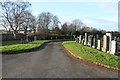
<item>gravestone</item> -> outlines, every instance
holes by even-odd
[[[110,33],[106,33],[106,36],[108,36],[108,42],[107,40],[108,44],[107,53],[110,53],[111,47],[112,38],[112,34]]]
[[[26,42],[29,42],[28,38],[28,34],[26,37]]]
[[[34,35],[34,41],[38,40],[37,39],[36,35],[35,37]]]
[[[73,39],[76,39],[75,35],[73,35]]]
[[[97,33],[96,36],[97,40],[99,37]]]
[[[84,44],[84,37],[82,40],[82,44]]]
[[[56,35],[56,40],[58,38]]]
[[[110,54],[114,54],[117,53],[117,42],[114,40],[112,40],[111,49]]]
[[[117,41],[117,37],[115,35],[114,40]],[[111,44],[112,46],[112,43]]]
[[[88,44],[86,45],[90,46],[91,39],[91,35],[89,35],[88,38]]]
[[[119,37],[117,37],[117,41],[119,41],[120,39]]]
[[[120,39],[120,37],[117,37],[117,41],[119,41]]]
[[[102,50],[103,52],[107,52],[107,48],[109,47],[107,44],[108,39],[106,34],[105,36],[104,34],[103,39],[103,46]]]
[[[92,48],[96,48],[96,37],[94,36]]]
[[[74,40],[77,40],[75,41],[79,43],[79,37],[78,37]]]
[[[23,44],[23,38],[21,38],[21,44]]]
[[[93,43],[93,35],[89,35],[91,36],[88,36],[88,46],[92,47]]]
[[[79,39],[79,43],[83,42],[82,41],[82,36],[80,34]]]
[[[87,40],[88,36],[86,32],[85,35],[84,45],[87,45]]]
[[[69,38],[72,39],[72,36]]]
[[[54,37],[50,37],[51,41],[53,38]]]
[[[97,48],[99,51],[101,48],[101,39],[100,41],[99,39],[97,45],[98,43]]]

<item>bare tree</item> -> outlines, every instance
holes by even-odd
[[[61,27],[62,32],[63,31],[66,31],[67,29],[67,23],[64,23]]]
[[[21,18],[25,17],[22,15],[27,11],[29,11],[29,7],[32,5],[28,2],[27,2],[15,1],[17,2],[9,1],[5,0],[5,1],[0,2],[0,7],[1,9],[0,13],[1,13],[0,17],[2,18],[2,23],[1,21],[2,24],[1,25],[5,28],[11,30],[12,30],[12,31],[14,35],[14,39],[16,39],[16,35],[18,30],[20,26],[23,22]]]
[[[62,23],[58,20],[60,19],[56,16],[53,16],[52,21],[52,25],[53,23],[52,28],[54,28],[59,27],[59,23]]]
[[[31,21],[30,26],[30,30],[32,30],[34,34],[34,40],[38,39],[37,38],[35,34],[37,31],[37,24],[38,24],[36,20],[35,16],[31,15]]]
[[[67,31],[67,26],[68,26],[66,22],[63,24],[62,23],[61,30],[61,34],[64,35],[65,35],[68,30]]]
[[[5,29],[6,31],[10,31],[10,28],[8,23],[6,22],[8,21],[3,20],[1,16],[0,21],[0,27]]]
[[[50,25],[52,21],[53,14],[52,14],[49,12],[43,12],[39,14],[38,17],[38,21],[39,27],[43,28],[44,29],[49,29],[50,27]]]
[[[69,24],[67,28],[68,28],[69,31],[76,31],[75,24],[74,26],[71,22],[71,24]]]
[[[60,28],[59,27],[56,27],[52,28],[52,34],[60,34]]]
[[[75,31],[75,26],[71,23],[65,22],[67,23],[64,23],[61,29],[61,30],[68,31]]]
[[[36,28],[35,22],[36,24],[35,19],[35,17],[29,12],[27,12],[22,15],[25,16],[21,19],[23,19],[23,23],[21,25],[21,29],[24,30],[24,38],[28,43],[28,30],[32,29],[34,32],[35,34]]]
[[[83,23],[81,20],[77,19],[76,19],[72,21],[72,25],[73,24],[76,31],[80,30],[84,24]]]
[[[36,32],[36,27],[38,23],[37,22],[35,16],[34,16],[31,14],[29,15],[31,20],[30,27],[29,27],[33,32],[34,30],[34,35]]]

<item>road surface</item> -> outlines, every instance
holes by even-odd
[[[100,66],[92,65],[92,64],[81,61],[77,61],[68,56],[64,50],[61,46],[61,42],[51,42],[46,44],[43,47],[36,51],[23,53],[19,54],[9,55],[3,55],[2,58],[3,62],[2,67],[2,77],[5,78],[118,78],[118,72],[113,70],[104,68]]]

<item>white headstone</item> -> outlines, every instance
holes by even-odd
[[[79,43],[83,42],[82,41],[81,34],[79,37]]]
[[[94,36],[92,48],[96,48],[96,40],[95,36]]]
[[[87,45],[87,33],[85,33],[85,36],[84,45]]]
[[[115,54],[117,51],[117,44],[115,40],[112,40],[111,49],[110,54]]]
[[[91,47],[92,47],[93,41],[93,35],[89,35],[88,38],[88,44],[87,45]]]
[[[103,46],[102,50],[103,52],[107,52],[108,45],[107,44],[108,38],[107,40],[107,35],[104,35],[103,38]]]
[[[101,41],[99,39],[98,42],[97,49],[100,50],[101,48]]]

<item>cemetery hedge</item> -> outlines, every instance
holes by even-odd
[[[74,41],[66,41],[62,43],[67,49],[77,56],[78,56],[85,59],[90,60],[90,61],[99,63],[113,67],[118,68],[120,69],[120,64],[118,64],[118,61],[120,61],[120,57],[118,56],[113,55],[103,52],[100,51],[96,49],[90,48],[92,47],[85,46],[82,44],[80,44]]]
[[[17,44],[21,44],[21,41],[17,40],[13,40],[15,41],[2,41],[2,46],[10,45]]]
[[[120,55],[120,41],[117,42],[118,46],[118,52]]]

